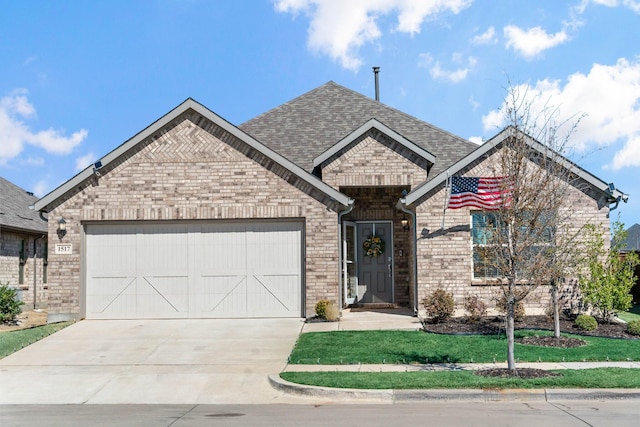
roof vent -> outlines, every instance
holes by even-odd
[[[379,92],[379,80],[378,76],[380,68],[381,67],[375,66],[374,65],[373,70],[375,78],[375,99],[376,101],[380,101]]]

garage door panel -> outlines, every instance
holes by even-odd
[[[96,277],[93,281],[90,291],[87,295],[87,313],[92,313],[91,317],[100,318],[111,318],[114,316],[119,317],[119,314],[126,313],[135,310],[137,295],[136,277]]]
[[[135,229],[130,229],[120,230],[120,228],[109,225],[99,225],[92,228],[92,233],[88,238],[92,239],[87,242],[87,246],[91,246],[91,250],[87,252],[87,259],[88,267],[94,276],[99,277],[108,277],[114,274],[113,266],[118,265],[117,271],[120,276],[136,276],[136,256],[137,250],[135,236]]]
[[[201,317],[227,317],[234,313],[246,313],[246,299],[244,296],[246,292],[246,276],[206,276],[200,278],[199,285],[195,298],[196,303],[195,310]]]
[[[299,277],[290,275],[268,275],[266,276],[253,276],[248,279],[247,292],[247,306],[252,308],[250,315],[258,317],[269,317],[274,313],[295,313],[300,311],[300,291],[297,285]]]
[[[301,317],[302,255],[301,249],[303,224],[299,222],[246,221],[240,222],[221,221],[208,223],[178,223],[97,224],[87,226],[86,287],[86,314],[88,318],[177,318],[198,317],[209,318],[232,317]]]
[[[188,271],[189,257],[188,228],[185,226],[172,226],[166,225],[162,226],[157,226],[148,227],[138,227],[137,240],[137,269],[138,275],[174,276],[184,275]]]
[[[138,280],[137,287],[137,299],[136,312],[143,313],[141,317],[156,316],[176,316],[185,317],[189,312],[188,276],[181,277],[169,276],[151,277],[145,276]]]
[[[298,275],[300,272],[300,264],[301,260],[300,251],[301,245],[300,228],[295,228],[295,224],[275,224],[253,224],[247,236],[247,262],[250,266],[251,271],[255,271],[264,274],[289,274]]]

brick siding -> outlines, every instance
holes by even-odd
[[[48,286],[43,281],[43,251],[46,240],[37,235],[17,232],[5,229],[0,229],[0,283],[9,285],[9,287],[17,289],[19,299],[24,302],[23,310],[34,309],[34,239],[36,244],[35,264],[36,268],[35,277],[36,281],[35,286],[36,308],[46,308],[48,299]],[[19,284],[20,252],[24,240],[26,261],[23,267],[23,283]]]
[[[323,181],[335,188],[344,187],[399,186],[407,186],[414,187],[427,179],[427,162],[408,149],[376,131],[370,131],[354,141],[342,152],[327,161],[322,170]]]

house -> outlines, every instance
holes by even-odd
[[[0,176],[0,284],[7,284],[18,291],[18,296],[25,304],[25,308],[45,308],[47,303],[47,255],[48,251],[47,242],[47,219],[38,212],[29,208],[39,199],[31,193],[26,191]]]
[[[620,252],[621,256],[625,256],[628,252],[635,252],[640,254],[640,224],[637,223],[626,229],[627,235],[626,239],[622,242],[622,246]],[[640,265],[638,265],[635,270],[636,284],[631,288],[631,293],[633,297],[633,304],[640,304]]]
[[[49,256],[49,321],[76,318],[313,317],[315,302],[327,298],[341,305],[358,304],[420,308],[419,301],[435,287],[446,287],[459,302],[470,291],[489,299],[492,291],[484,278],[473,275],[473,247],[470,235],[470,208],[448,212],[446,228],[440,231],[447,174],[481,176],[509,134],[507,129],[481,147],[331,81],[237,127],[190,98],[37,202],[36,209],[47,213],[53,250]],[[589,189],[567,187],[567,200],[575,205],[576,221],[608,221],[609,205],[627,196],[580,168],[576,173]]]

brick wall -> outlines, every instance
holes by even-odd
[[[35,269],[35,290],[36,308],[47,308],[48,288],[46,283],[43,284],[43,253],[46,240],[32,234],[15,232],[3,228],[0,232],[0,282],[18,290],[19,299],[25,303],[23,310],[34,309],[34,239],[36,243]],[[23,282],[19,284],[20,268],[20,252],[23,242],[24,242],[26,261],[23,266]]]
[[[427,177],[427,162],[408,149],[376,131],[372,130],[356,140],[343,151],[327,162],[322,169],[323,181],[335,188],[344,187],[389,186],[415,186],[425,181]]]
[[[321,299],[338,300],[338,228],[336,212],[328,208],[336,205],[314,188],[199,115],[190,112],[178,118],[165,129],[136,146],[136,153],[117,160],[103,168],[101,177],[86,183],[50,213],[49,236],[55,236],[58,218],[65,217],[68,232],[62,242],[73,244],[73,255],[56,255],[50,250],[50,317],[80,316],[82,312],[81,282],[82,278],[83,223],[101,221],[207,220],[234,219],[305,218],[306,262],[306,315],[313,315],[314,304]]]

